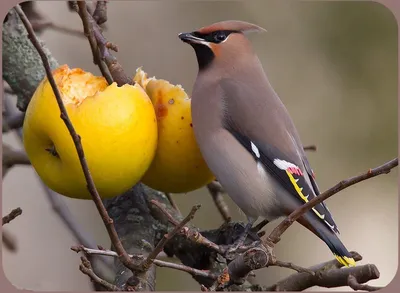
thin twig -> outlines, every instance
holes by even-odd
[[[93,18],[91,14],[88,13],[86,9],[85,10],[86,5],[84,1],[78,1],[79,10],[79,14],[82,20],[84,27],[85,32],[92,40],[89,39],[92,47],[93,37],[96,42],[96,50],[91,52],[95,55],[97,55],[97,52],[100,52],[100,60],[104,61],[108,68],[110,74],[105,76],[108,82],[110,83],[110,77],[112,77],[112,80],[116,82],[118,86],[122,86],[126,84],[135,84],[134,80],[128,77],[124,71],[122,67],[114,56],[110,53],[110,49],[111,50],[118,52],[118,47],[105,39],[103,35],[100,27]],[[104,72],[102,71],[102,72],[104,76]]]
[[[148,270],[157,256],[163,249],[166,243],[171,239],[178,233],[179,233],[184,226],[190,221],[192,220],[196,212],[200,209],[201,205],[197,205],[192,208],[192,209],[186,218],[185,218],[170,232],[169,233],[164,235],[155,248],[148,256],[146,260],[141,264],[142,269],[144,270]],[[153,203],[155,200],[150,201]]]
[[[97,24],[100,25],[106,22],[107,20],[107,2],[109,1],[97,1],[95,10],[93,13],[93,17]]]
[[[94,23],[90,17],[85,1],[78,1],[78,13],[81,18],[83,25],[85,34],[88,39],[92,52],[94,64],[98,66],[102,74],[106,79],[109,85],[113,83],[113,79],[105,63],[101,59],[101,58],[97,42],[94,35],[93,30]]]
[[[194,276],[198,276],[205,277],[212,279],[216,279],[217,277],[216,275],[204,270],[200,270],[186,266],[182,264],[178,264],[164,261],[158,259],[154,259],[153,262],[156,266],[169,268],[186,272]],[[70,249],[76,252],[82,252],[88,255],[101,255],[105,256],[118,257],[117,253],[113,251],[109,250],[103,250],[91,249],[81,246],[74,246]],[[136,256],[130,255],[131,258],[141,258],[141,256]]]
[[[181,213],[178,206],[177,205],[173,199],[171,193],[165,193],[165,194],[169,201],[172,207],[180,214],[181,214]]]
[[[316,205],[327,199],[333,195],[344,189],[360,182],[382,174],[388,174],[392,169],[398,165],[398,157],[376,168],[370,170],[362,174],[342,181],[337,184],[331,188],[317,196],[291,213],[291,214],[277,226],[265,240],[265,242],[272,245],[278,243],[280,240],[280,236],[300,217],[305,213],[310,210]]]
[[[317,151],[317,146],[315,145],[307,145],[309,146],[305,146],[303,147],[304,151]]]
[[[348,283],[349,287],[356,291],[362,290],[363,291],[376,291],[381,289],[384,287],[369,286],[371,285],[364,284],[360,284],[357,280],[355,276],[351,275],[349,275],[348,278]]]
[[[159,267],[164,267],[182,271],[190,274],[193,276],[197,276],[209,278],[213,280],[214,280],[218,277],[216,275],[211,273],[207,270],[200,270],[186,266],[182,264],[178,264],[164,261],[155,259],[153,263]]]
[[[93,270],[90,262],[86,257],[82,256],[81,258],[81,262],[82,262],[79,267],[80,271],[85,274],[94,282],[101,285],[109,291],[122,291],[121,289],[116,286],[97,276]]]
[[[180,231],[180,234],[184,235],[187,239],[189,239],[195,243],[199,244],[212,250],[222,255],[224,254],[225,250],[218,245],[204,237],[199,232],[194,230],[187,227],[183,227]],[[157,207],[167,218],[170,223],[175,226],[179,226],[179,221],[176,220],[159,202],[152,200],[151,203]]]
[[[179,225],[179,221],[176,220],[162,205],[162,204],[157,201],[153,200],[150,202],[155,206],[161,211],[163,212],[163,213],[167,218],[170,223],[175,226]]]
[[[212,197],[215,204],[221,215],[226,223],[231,221],[231,217],[230,214],[229,209],[223,198],[223,189],[219,182],[213,181],[207,185],[208,190]]]
[[[21,215],[22,214],[22,210],[19,206],[18,208],[13,209],[9,214],[3,217],[2,218],[2,225],[8,224],[9,223],[17,217]]]
[[[22,21],[28,33],[29,38],[41,57],[46,73],[48,79],[54,92],[61,113],[60,117],[64,122],[73,140],[79,159],[89,191],[98,210],[109,235],[111,241],[119,256],[120,261],[128,268],[132,270],[137,270],[138,268],[129,257],[128,253],[124,249],[113,224],[113,220],[109,216],[103,204],[99,194],[96,188],[92,177],[90,173],[81,142],[81,138],[76,132],[69,118],[64,104],[63,103],[61,96],[54,79],[47,57],[42,48],[35,34],[29,21],[18,4],[15,9]]]
[[[287,268],[294,270],[300,273],[307,273],[313,275],[315,275],[315,272],[307,268],[304,268],[296,265],[290,262],[285,262],[277,260],[276,260],[271,264],[268,265],[271,266],[276,266],[280,267]]]

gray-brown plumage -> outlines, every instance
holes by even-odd
[[[251,226],[260,217],[270,221],[289,214],[298,207],[319,194],[312,170],[303,149],[300,138],[287,110],[270,84],[258,58],[246,36],[251,31],[260,32],[265,30],[257,25],[240,21],[226,21],[216,23],[193,32],[179,34],[180,39],[193,47],[196,53],[199,69],[192,93],[192,115],[194,132],[201,151],[208,165],[228,194],[246,215],[249,221],[244,234],[237,244],[242,244]],[[347,266],[355,264],[348,251],[338,238],[338,229],[326,205],[322,203],[301,217],[298,221],[325,242],[340,262]]]

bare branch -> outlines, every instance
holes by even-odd
[[[379,272],[376,266],[370,264],[348,268],[341,268],[344,266],[335,259],[308,268],[316,274],[312,275],[308,273],[295,273],[269,287],[263,288],[263,291],[302,291],[315,286],[325,287],[328,288],[345,286],[349,285],[347,279],[350,274],[356,275],[362,283],[366,282],[370,280],[379,278]],[[356,252],[350,252],[355,261],[359,261],[363,258]]]
[[[177,205],[173,199],[171,194],[169,193],[165,193],[165,194],[169,201],[172,207],[180,214],[181,214],[181,213],[178,206]]]
[[[92,51],[93,59],[94,64],[99,66],[99,68],[102,74],[106,79],[109,84],[112,84],[114,80],[113,79],[108,69],[102,60],[98,47],[98,45],[93,32],[94,21],[90,17],[85,1],[79,1],[78,5],[78,9],[77,11],[81,17],[84,29],[84,32],[87,37]]]
[[[209,240],[203,236],[199,232],[194,230],[187,227],[182,227],[184,228],[180,229],[180,234],[184,235],[187,238],[194,242],[202,245],[222,255],[224,254],[224,250],[216,244]],[[156,201],[152,200],[151,203],[157,207],[167,218],[169,222],[175,226],[177,226],[180,224],[162,205]]]
[[[231,220],[229,209],[223,198],[222,194],[224,192],[222,187],[219,182],[215,181],[213,181],[207,185],[207,187],[213,199],[215,204],[219,211],[225,222],[230,222]]]
[[[46,73],[41,61],[39,54],[28,38],[26,30],[16,11],[12,9],[9,11],[7,19],[3,24],[2,49],[2,69],[3,78],[7,83],[17,97],[17,107],[20,111],[24,112],[38,85],[42,80]],[[40,42],[53,70],[60,66],[57,61],[53,56],[42,40]]]
[[[280,267],[287,268],[294,270],[300,273],[307,273],[312,275],[316,275],[315,274],[312,270],[305,268],[301,267],[290,262],[285,262],[277,260],[270,264],[268,265],[271,266],[276,266]]]
[[[8,224],[9,223],[17,217],[21,215],[22,214],[22,210],[19,206],[18,208],[14,209],[7,215],[3,217],[2,218],[2,225]]]
[[[148,270],[151,265],[156,258],[158,254],[162,251],[166,243],[176,235],[188,222],[192,220],[195,214],[201,206],[199,205],[193,207],[191,211],[186,218],[181,221],[171,232],[163,236],[163,237],[159,242],[155,248],[148,256],[146,260],[142,263],[141,264],[142,269],[144,270]]]
[[[378,287],[372,286],[365,284],[360,284],[355,276],[351,275],[349,275],[348,278],[348,284],[353,290],[358,291],[360,290],[365,291],[376,291],[382,289],[382,287]]]
[[[81,262],[82,262],[79,267],[80,271],[86,275],[94,282],[102,286],[109,291],[122,291],[121,289],[96,275],[93,270],[90,261],[85,257],[81,257]]]
[[[254,248],[248,250],[242,254],[241,254],[228,264],[229,281],[233,283],[242,283],[247,277],[251,271],[260,269],[266,267],[271,261],[271,253],[267,251],[267,249],[261,246]],[[221,283],[217,286],[227,285]]]
[[[93,17],[97,24],[100,25],[106,22],[107,20],[107,2],[109,1],[97,1],[95,10],[93,14]]]
[[[204,270],[200,270],[189,267],[182,264],[178,264],[164,261],[157,259],[153,259],[153,262],[156,266],[169,268],[186,272],[194,276],[199,276],[208,278],[212,279],[216,279],[218,277],[208,271]],[[70,249],[76,252],[83,252],[89,255],[101,255],[105,256],[118,257],[117,253],[113,251],[109,250],[102,250],[90,249],[83,246],[74,246]],[[130,255],[131,258],[136,258],[140,259],[143,256],[137,255],[138,256]]]
[[[152,205],[156,206],[159,210],[163,212],[163,214],[167,217],[169,222],[175,226],[179,225],[179,221],[176,220],[162,205],[162,204],[157,201],[153,200],[150,201]]]
[[[119,87],[125,84],[133,84],[135,83],[132,78],[129,78],[124,71],[122,67],[114,56],[110,53],[110,49],[114,51],[118,51],[117,46],[107,41],[103,35],[101,29],[90,14],[85,10],[86,5],[84,1],[78,1],[79,10],[79,14],[82,20],[84,28],[85,33],[88,37],[91,45],[93,54],[95,59],[95,64],[102,64],[97,62],[97,58],[104,61],[106,64],[110,73],[105,75],[104,68],[102,70],[103,76],[105,76],[109,84],[115,81]]]
[[[39,54],[45,68],[47,77],[53,90],[59,107],[61,112],[61,118],[64,122],[72,138],[76,148],[81,166],[88,186],[88,189],[104,223],[112,243],[119,256],[120,261],[128,268],[132,270],[137,270],[138,268],[129,257],[120,240],[113,224],[113,220],[109,216],[104,206],[91,176],[83,150],[80,137],[76,132],[69,118],[65,107],[62,100],[61,96],[54,79],[46,55],[43,51],[41,46],[35,34],[29,21],[18,4],[15,9],[22,21],[28,33],[29,38]]]
[[[331,188],[317,196],[291,213],[290,215],[277,226],[265,240],[265,242],[273,245],[280,241],[280,236],[300,217],[305,213],[310,210],[316,205],[327,199],[342,190],[353,185],[376,176],[389,173],[392,169],[398,165],[398,157],[378,167],[369,170],[365,173],[342,181],[337,184]]]
[[[159,267],[164,267],[182,271],[188,273],[193,276],[198,276],[208,278],[213,280],[217,278],[217,276],[216,275],[211,273],[207,270],[200,270],[186,266],[182,264],[178,264],[164,261],[155,259],[153,263]]]
[[[305,146],[303,147],[304,151],[317,151],[317,146],[315,145],[307,145],[309,146]]]

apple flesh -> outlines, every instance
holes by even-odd
[[[118,195],[126,191],[138,182],[148,169],[154,157],[157,145],[157,124],[155,112],[150,99],[140,85],[126,85],[119,87],[114,83],[109,86],[104,78],[95,76],[78,68],[70,69],[66,64],[54,70],[53,74],[69,117],[76,131],[80,136],[87,163],[97,189],[102,198],[110,198]],[[86,199],[91,199],[74,143],[66,126],[60,116],[60,111],[49,81],[45,78],[40,84],[34,94],[27,109],[23,127],[23,136],[24,146],[33,167],[47,186],[58,193],[71,198]]]

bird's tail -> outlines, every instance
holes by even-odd
[[[341,264],[347,267],[354,266],[355,266],[355,262],[352,256],[336,234],[332,231],[324,227],[323,228],[319,227],[314,227],[319,235],[320,238],[325,242],[336,258]]]
[[[343,265],[347,267],[355,266],[355,261],[350,253],[341,241],[336,233],[331,230],[322,222],[316,219],[314,219],[313,215],[307,213],[303,216],[303,220],[298,221],[305,226],[313,232],[323,241],[324,241],[329,248],[332,252],[336,259]]]

